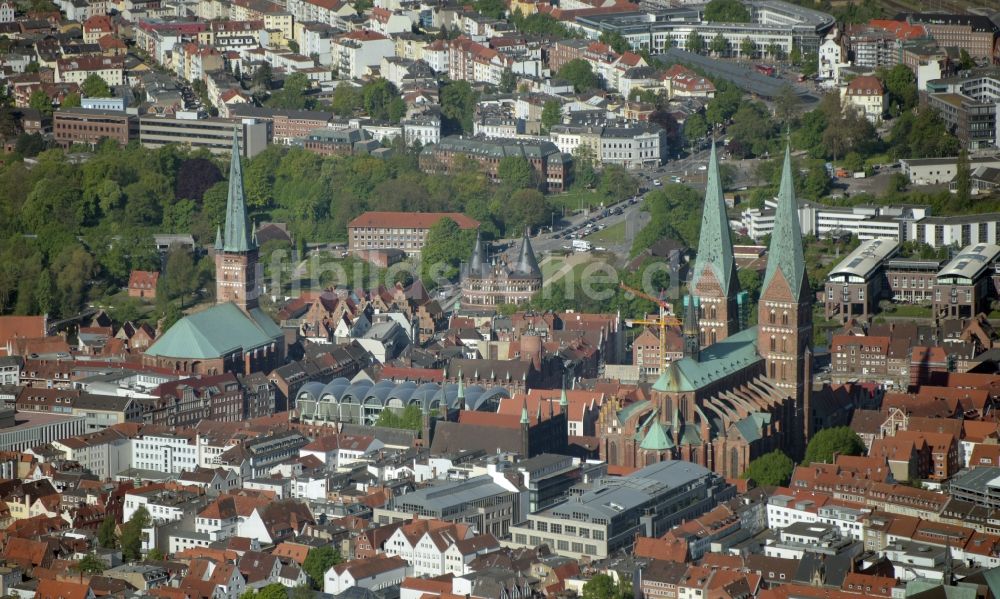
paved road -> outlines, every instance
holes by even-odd
[[[742,63],[716,59],[675,48],[671,48],[657,56],[668,62],[683,62],[696,66],[709,74],[721,77],[731,82],[746,91],[768,99],[776,97],[784,85],[790,85],[797,91],[804,102],[809,103],[818,101],[813,90],[809,85],[780,78],[766,76],[753,69],[752,64]]]

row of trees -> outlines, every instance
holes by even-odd
[[[858,435],[848,426],[825,429],[817,432],[808,443],[802,465],[816,463],[832,463],[837,455],[855,456],[864,454],[865,445]],[[751,479],[763,486],[784,486],[788,484],[794,471],[795,465],[791,458],[779,449],[752,460],[742,478]]]

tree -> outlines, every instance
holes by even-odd
[[[147,553],[146,559],[153,561],[161,561],[165,560],[165,555],[158,548],[154,547]]]
[[[976,65],[975,61],[972,58],[967,49],[961,47],[959,62],[961,70],[969,70],[975,67]]]
[[[266,91],[270,89],[273,78],[273,73],[270,64],[265,61],[257,66],[251,79],[251,84],[254,89],[260,91]]]
[[[546,133],[551,130],[552,126],[560,123],[562,118],[561,107],[561,103],[557,100],[548,100],[544,103],[541,118],[541,124],[542,132]]]
[[[742,3],[738,0],[712,0],[705,6],[704,20],[714,22],[737,22],[746,23],[750,21],[750,13]]]
[[[300,47],[298,43],[294,40],[287,40],[287,45],[290,51],[294,53],[300,53]]]
[[[591,188],[597,183],[598,179],[594,166],[594,155],[593,148],[587,144],[580,144],[573,150],[574,176],[574,183],[585,188]]]
[[[506,234],[511,235],[516,231],[523,231],[526,227],[534,228],[549,222],[551,213],[541,192],[536,189],[520,189],[511,194],[505,215]]]
[[[899,64],[887,70],[881,69],[875,73],[882,81],[885,87],[887,97],[889,113],[896,116],[915,107],[918,102],[917,82],[913,71],[904,64]]]
[[[303,569],[309,577],[313,588],[318,589],[322,589],[325,573],[329,568],[342,562],[343,558],[338,550],[330,546],[323,546],[310,549],[303,563]]]
[[[969,206],[971,199],[971,171],[969,159],[967,151],[963,148],[959,154],[956,166],[956,174],[955,178],[956,184],[956,202],[958,206],[963,208]]]
[[[623,579],[617,583],[608,574],[597,574],[584,584],[582,591],[581,599],[627,599],[632,596],[631,585]]]
[[[330,104],[330,109],[339,116],[344,117],[351,116],[362,107],[362,99],[360,91],[348,82],[344,81],[339,84],[332,94]]]
[[[683,129],[685,137],[688,143],[693,144],[707,135],[709,129],[708,124],[704,117],[701,113],[694,113],[685,120]]]
[[[773,59],[779,59],[782,51],[781,48],[778,44],[774,42],[770,42],[766,47],[766,53]]]
[[[52,114],[53,108],[52,99],[43,89],[39,88],[32,92],[29,98],[29,107],[39,111],[43,115],[47,116]]]
[[[388,80],[379,78],[365,85],[362,89],[362,105],[370,117],[378,121],[386,121],[397,123],[405,114],[406,107],[399,95],[397,88]]]
[[[749,464],[747,470],[743,473],[742,478],[756,481],[761,486],[783,486],[788,484],[795,468],[794,462],[782,450],[776,450],[752,460]]]
[[[703,37],[699,34],[697,30],[692,30],[689,34],[686,41],[686,50],[695,53],[701,53],[705,48],[705,42]]]
[[[424,285],[430,288],[436,287],[438,283],[437,277],[452,280],[458,276],[458,267],[461,262],[468,259],[473,249],[474,239],[469,232],[463,232],[451,218],[442,218],[433,225],[428,231],[425,243],[421,251],[421,277]]]
[[[517,77],[511,69],[505,69],[501,75],[499,86],[500,91],[504,93],[512,93],[515,91],[517,84]]]
[[[756,50],[756,46],[752,39],[747,37],[742,40],[740,47],[740,51],[742,56],[748,58],[752,58]]]
[[[132,561],[140,559],[142,555],[143,529],[150,527],[150,517],[148,512],[145,507],[140,507],[135,511],[130,519],[122,528],[121,545],[122,553],[125,560]]]
[[[582,59],[574,59],[565,63],[560,69],[558,73],[558,77],[571,83],[577,93],[598,87],[598,79],[589,62]]]
[[[252,589],[246,591],[240,595],[240,599],[288,599],[287,589],[284,585],[277,583],[271,583],[256,591]]]
[[[803,464],[822,463],[832,463],[834,459],[834,454],[852,456],[861,455],[865,449],[865,445],[859,436],[847,426],[819,430],[810,440],[807,447]]]
[[[113,96],[112,91],[106,82],[96,73],[91,73],[84,81],[81,86],[81,91],[84,97],[93,98],[104,98]]]
[[[182,247],[174,247],[169,250],[163,275],[160,280],[162,287],[161,291],[166,299],[180,299],[181,308],[183,308],[185,298],[195,291],[198,287],[196,279],[194,262],[188,250]]]
[[[442,134],[473,133],[473,119],[475,107],[478,102],[478,95],[473,89],[468,81],[461,80],[448,83],[442,87],[440,95],[440,102],[442,117]]]
[[[78,93],[72,92],[66,95],[60,105],[61,108],[66,108],[81,107],[81,97]]]
[[[399,413],[391,409],[383,409],[374,425],[382,427],[419,431],[422,426],[422,417],[421,408],[415,404],[410,404]]]
[[[777,96],[774,101],[775,105],[775,115],[778,120],[783,123],[789,122],[798,111],[801,104],[801,98],[789,84],[785,84],[780,89]]]
[[[490,18],[497,19],[503,19],[507,11],[507,7],[503,0],[476,0],[473,4],[477,12]]]
[[[505,156],[499,163],[497,172],[498,176],[502,183],[512,189],[523,189],[535,187],[537,183],[534,170],[529,162],[524,157],[518,156]]]
[[[108,516],[103,520],[98,532],[98,542],[100,547],[109,549],[117,547],[116,521],[112,516]]]
[[[300,109],[309,108],[312,103],[311,99],[306,97],[306,93],[310,86],[309,78],[303,73],[298,72],[288,75],[285,79],[282,89],[272,94],[266,103],[268,107],[287,109]]]
[[[80,561],[73,565],[73,569],[83,574],[102,574],[108,565],[93,553],[89,553],[83,557]]]
[[[620,32],[603,32],[600,36],[599,41],[611,47],[611,49],[620,54],[629,50],[630,46],[628,42]]]
[[[710,50],[718,56],[720,56],[729,50],[729,43],[725,36],[721,33],[718,33],[712,40],[710,44]]]
[[[762,279],[759,271],[751,268],[738,269],[738,278],[741,290],[746,291],[751,303],[756,303],[762,286]]]

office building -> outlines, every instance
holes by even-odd
[[[420,213],[398,212],[377,212],[373,211],[364,213],[348,223],[349,251],[356,252],[377,249],[400,249],[412,257],[419,254],[425,242],[429,229],[443,218],[450,218],[463,230],[475,230],[479,228],[479,222],[460,213]]]
[[[940,113],[941,117],[967,150],[977,150],[1000,147],[1000,135],[997,128],[997,106],[1000,101],[1000,67],[985,67],[960,72],[954,76],[927,81],[927,103]]]
[[[1000,246],[982,243],[966,247],[957,255],[937,274],[934,291],[934,315],[939,318],[971,318],[982,312],[989,312],[989,299],[996,293],[998,273],[998,260],[1000,260]]]
[[[890,239],[872,239],[864,242],[831,270],[827,278],[825,289],[825,318],[832,319],[835,315],[839,320],[846,321],[855,317],[866,319],[876,310],[879,301],[890,295],[884,271],[884,262],[894,256],[899,248],[898,242]]]
[[[459,136],[449,136],[441,139],[439,143],[425,147],[420,153],[419,162],[421,170],[426,173],[450,173],[454,167],[456,159],[460,157],[478,162],[491,182],[499,182],[499,165],[505,157],[524,157],[532,167],[539,183],[539,188],[546,192],[557,193],[567,189],[572,181],[572,159],[570,155],[561,152],[556,145],[548,141],[532,141],[505,139],[466,138]]]
[[[64,147],[68,147],[74,144],[82,144],[95,145],[104,139],[110,139],[123,146],[139,136],[138,121],[136,117],[121,111],[79,108],[65,108],[53,112],[53,134],[57,143]]]
[[[997,45],[997,40],[1000,35],[1000,27],[989,17],[980,15],[962,14],[915,13],[903,13],[895,17],[896,20],[923,26],[929,35],[935,39],[939,46],[966,49],[973,59],[988,59],[995,64],[1000,56],[1000,49]]]
[[[668,460],[646,467],[627,476],[601,478],[564,501],[534,513],[511,528],[511,546],[529,548],[545,544],[561,555],[573,558],[604,559],[619,549],[633,545],[636,536],[659,537],[684,520],[701,515],[735,494],[735,490],[720,476],[699,465],[683,461]]]
[[[241,154],[251,158],[266,149],[269,136],[268,123],[252,121],[242,122],[218,118],[197,118],[196,113],[182,112],[173,117],[147,116],[139,117],[139,140],[145,147],[156,148],[171,144],[176,144],[196,149],[203,148],[219,156],[231,153],[233,132],[236,128]]]

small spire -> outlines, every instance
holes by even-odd
[[[217,225],[217,232],[215,244],[215,248],[218,252],[223,250],[223,241],[222,234],[221,225]]]
[[[523,402],[520,421],[520,425],[529,425],[530,421],[528,415],[526,399]]]
[[[561,391],[559,403],[564,412],[568,406],[568,399],[566,389],[565,381],[565,377],[563,377],[563,381],[561,387]]]
[[[258,247],[257,232],[257,225],[255,217],[252,222],[251,239],[251,243],[253,247]]]

